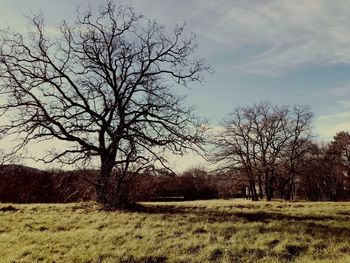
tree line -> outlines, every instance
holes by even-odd
[[[87,201],[97,201],[96,191],[93,184],[89,183],[98,177],[99,171],[91,169],[64,171],[59,169],[47,170],[41,170],[19,165],[2,165],[0,168],[0,202],[23,203],[65,203]],[[192,168],[176,175],[164,170],[160,171],[155,174],[151,171],[143,171],[131,179],[128,183],[129,200],[134,203],[140,201],[178,201],[202,199],[227,198],[242,197],[241,185],[229,176],[224,176],[207,172],[203,169],[197,168]]]
[[[255,201],[264,198],[268,201],[275,197],[290,200],[297,198],[313,200],[337,200],[347,198],[349,194],[349,164],[350,136],[348,132],[339,132],[330,143],[321,145],[316,143],[312,135],[312,113],[308,107],[302,106],[274,106],[268,103],[260,103],[250,106],[237,108],[222,121],[222,130],[215,134],[212,141],[215,146],[211,159],[220,165],[218,169],[229,172],[238,171],[238,175],[246,182],[248,195]]]
[[[10,29],[2,30],[0,36],[0,113],[2,120],[0,130],[1,136],[16,135],[19,139],[17,144],[5,154],[6,158],[21,155],[29,145],[39,142],[64,141],[68,147],[61,151],[52,148],[45,156],[29,156],[46,164],[58,161],[67,165],[75,164],[86,167],[95,162],[100,163],[97,177],[87,179],[96,191],[96,199],[108,209],[126,208],[133,202],[131,184],[138,175],[156,174],[161,170],[172,171],[167,163],[166,152],[183,155],[188,150],[202,153],[209,136],[207,122],[196,115],[193,108],[187,105],[185,99],[177,94],[178,88],[186,88],[192,83],[202,83],[205,74],[213,70],[203,59],[196,57],[197,45],[195,36],[186,34],[184,24],[178,25],[171,31],[156,22],[136,13],[132,7],[117,6],[110,0],[99,7],[97,12],[91,9],[77,11],[77,17],[73,24],[63,20],[54,36],[48,34],[43,15],[33,16],[31,20],[32,30],[26,35]],[[215,146],[214,154],[208,157],[221,165],[221,173],[238,175],[248,187],[248,191],[253,200],[264,198],[271,200],[277,192],[286,200],[295,198],[297,185],[303,180],[317,180],[315,194],[316,199],[321,197],[327,199],[329,195],[338,196],[345,188],[340,191],[341,178],[343,183],[345,152],[341,146],[318,147],[311,139],[311,114],[308,108],[300,106],[272,106],[268,104],[259,104],[249,107],[238,107],[222,124],[223,130],[212,137],[211,141]],[[318,166],[322,158],[324,169],[339,179],[332,180],[322,173],[312,176],[301,177],[311,164]]]

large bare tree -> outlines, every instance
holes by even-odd
[[[166,149],[181,155],[185,150],[200,147],[203,141],[202,135],[204,128],[202,121],[193,114],[193,109],[184,103],[184,98],[176,95],[175,88],[179,86],[186,86],[190,82],[202,82],[202,72],[210,69],[202,60],[195,57],[196,44],[195,37],[184,35],[184,25],[176,26],[172,32],[166,31],[164,27],[135,13],[131,7],[117,7],[110,2],[101,6],[96,15],[90,10],[77,12],[77,19],[73,25],[64,21],[52,37],[47,33],[43,17],[37,15],[31,20],[34,30],[26,36],[8,29],[1,32],[0,61],[0,74],[1,108],[3,116],[7,116],[8,122],[2,126],[2,133],[23,135],[21,142],[15,147],[15,151],[24,147],[31,142],[55,139],[70,142],[70,147],[61,152],[54,151],[40,159],[45,162],[60,161],[70,164],[96,156],[100,162],[100,170],[96,185],[98,201],[110,207],[121,208],[128,204],[127,178],[144,168],[158,164],[165,165],[165,160],[161,153]],[[118,176],[112,177],[114,169]]]

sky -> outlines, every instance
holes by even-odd
[[[172,29],[177,23],[185,22],[187,32],[196,34],[198,45],[197,55],[206,59],[215,71],[212,75],[206,75],[206,81],[203,86],[195,85],[185,92],[188,96],[187,100],[196,106],[198,115],[206,117],[214,127],[222,118],[236,107],[248,105],[262,101],[269,101],[273,104],[296,104],[309,105],[314,113],[314,130],[317,140],[328,141],[340,130],[350,130],[350,1],[346,0],[231,0],[128,0],[114,2],[118,5],[131,3],[136,11]],[[86,7],[90,1],[74,0],[0,0],[1,5],[0,16],[0,27],[10,26],[22,31],[28,29],[26,15],[33,13],[43,12],[49,27],[57,25],[64,19],[70,21],[74,19],[77,6]],[[95,7],[104,1],[91,1],[91,6]]]

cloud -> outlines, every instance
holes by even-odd
[[[246,52],[244,62],[232,58],[234,67],[244,72],[261,75],[276,76],[284,72],[311,65],[328,66],[340,63],[350,64],[350,17],[348,13],[350,2],[345,0],[307,0],[249,0],[227,1],[223,0],[211,1],[194,0],[188,1],[177,1],[175,6],[169,1],[141,1],[134,0],[135,6],[158,18],[163,22],[172,23],[178,19],[187,21],[193,31],[199,36],[213,42],[212,47],[233,49],[239,52]]]
[[[176,1],[164,0],[128,0],[135,7],[136,11],[167,25],[171,28],[177,23],[186,22],[188,30],[197,34],[200,41],[200,53],[208,58],[230,51],[230,66],[232,70],[260,75],[275,76],[310,65],[329,66],[340,63],[350,64],[350,17],[347,12],[350,8],[350,1],[344,0],[292,0],[237,0],[233,1],[221,0],[180,0]],[[20,0],[22,1],[15,4],[4,3],[4,13],[1,19],[2,24],[10,24],[20,28],[25,28],[26,22],[22,15],[29,13],[28,9],[35,13],[41,9],[49,20],[56,19],[60,22],[63,11],[66,19],[74,18],[74,13],[77,4],[84,5],[82,0],[62,1],[53,7],[51,3]],[[127,5],[127,0],[122,3]],[[94,8],[98,4],[93,4]]]
[[[318,131],[318,138],[321,140],[329,141],[330,140],[335,136],[337,132],[344,131],[350,131],[350,112],[341,112],[343,113],[339,113],[331,115],[323,115],[318,117],[315,121],[316,130]]]
[[[202,157],[196,153],[194,152],[188,152],[183,155],[183,156],[171,154],[166,155],[169,164],[170,166],[175,172],[180,173],[193,168],[199,168],[204,167],[209,169],[211,168],[210,163],[209,163]]]
[[[350,17],[347,12],[350,8],[350,1],[344,0],[292,0],[237,0],[233,1],[221,0],[180,0],[176,1],[164,0],[128,0],[135,7],[136,11],[171,27],[186,20],[188,30],[198,34],[201,53],[210,58],[229,51],[231,62],[229,66],[234,70],[260,75],[277,76],[286,72],[310,65],[329,66],[340,63],[350,64]],[[22,14],[28,14],[28,9],[35,13],[42,10],[48,20],[61,20],[63,12],[66,19],[73,18],[76,5],[86,6],[82,0],[62,1],[53,7],[51,3],[22,0],[16,4],[4,3],[3,10],[8,10],[2,14],[1,21],[4,25],[9,24],[24,30],[27,23]],[[127,0],[122,3],[127,5]],[[94,8],[98,4],[93,4]]]
[[[342,100],[350,98],[350,83],[346,82],[338,86],[330,88],[327,88],[322,90],[318,90],[317,93],[317,97],[320,98],[324,98],[328,99],[331,98],[340,99]]]
[[[335,102],[339,105],[340,105],[345,108],[350,108],[350,101],[344,100],[339,101]]]

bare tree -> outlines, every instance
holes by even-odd
[[[263,176],[263,181],[265,188],[265,195],[267,200],[271,200],[273,196],[273,186],[276,180],[277,175],[276,170],[276,164],[278,161],[279,155],[290,135],[287,129],[288,121],[287,117],[289,112],[288,107],[284,106],[278,107],[274,107],[267,103],[261,103],[247,109],[249,113],[249,117],[252,118],[254,125],[250,137],[257,146],[257,154],[256,156],[258,165],[259,177]],[[262,190],[261,179],[259,178],[260,197],[262,198]]]
[[[309,117],[306,121],[301,121],[303,112],[306,112],[306,108],[296,106],[292,112],[288,106],[272,106],[268,103],[260,103],[252,106],[236,108],[223,123],[224,131],[215,136],[214,141],[216,148],[214,155],[214,160],[219,162],[223,168],[243,170],[248,177],[253,200],[258,200],[258,197],[263,198],[264,192],[267,200],[271,200],[273,197],[274,185],[279,175],[276,168],[281,164],[281,159],[285,153],[293,150],[293,154],[291,158],[293,162],[293,169],[300,143],[304,137],[302,134],[307,131],[307,125],[303,122],[309,123]]]
[[[309,108],[304,106],[294,106],[291,113],[292,117],[289,124],[290,134],[291,137],[285,148],[282,153],[285,155],[281,158],[284,159],[283,164],[284,168],[286,168],[286,178],[284,178],[284,182],[286,186],[286,190],[282,185],[283,194],[283,198],[287,200],[294,199],[295,193],[295,180],[297,176],[301,173],[306,160],[307,160],[306,156],[310,151],[313,146],[310,142],[312,130],[311,123],[312,125],[312,114]]]
[[[228,171],[233,170],[239,170],[247,176],[249,187],[253,201],[257,201],[259,199],[256,187],[258,179],[261,179],[257,173],[257,160],[256,156],[257,152],[257,142],[251,139],[251,133],[254,124],[253,119],[249,117],[249,114],[246,108],[236,108],[222,123],[224,130],[214,135],[213,142],[217,149],[211,157],[215,162],[219,162],[221,165],[220,169]]]
[[[166,149],[181,155],[186,149],[196,149],[202,145],[203,122],[193,114],[193,109],[184,105],[184,98],[175,95],[174,89],[178,86],[186,86],[188,83],[202,81],[202,72],[210,69],[202,60],[194,58],[196,45],[194,36],[185,37],[183,25],[177,26],[172,33],[166,33],[164,27],[137,14],[129,7],[117,7],[110,2],[101,6],[96,17],[91,10],[84,12],[78,10],[76,23],[72,25],[65,21],[58,29],[59,33],[56,38],[48,37],[42,16],[35,16],[32,20],[34,30],[28,37],[10,30],[1,31],[0,66],[1,95],[7,100],[0,107],[3,115],[8,116],[8,123],[2,126],[2,131],[8,134],[23,134],[22,142],[15,147],[15,152],[32,142],[56,139],[69,142],[71,147],[61,152],[54,151],[40,159],[45,162],[61,161],[67,164],[71,164],[97,156],[100,162],[100,170],[96,186],[98,201],[110,207],[121,208],[128,204],[127,177],[147,167],[153,166],[157,163],[166,166],[165,160],[161,153]],[[112,177],[114,169],[116,176]]]

